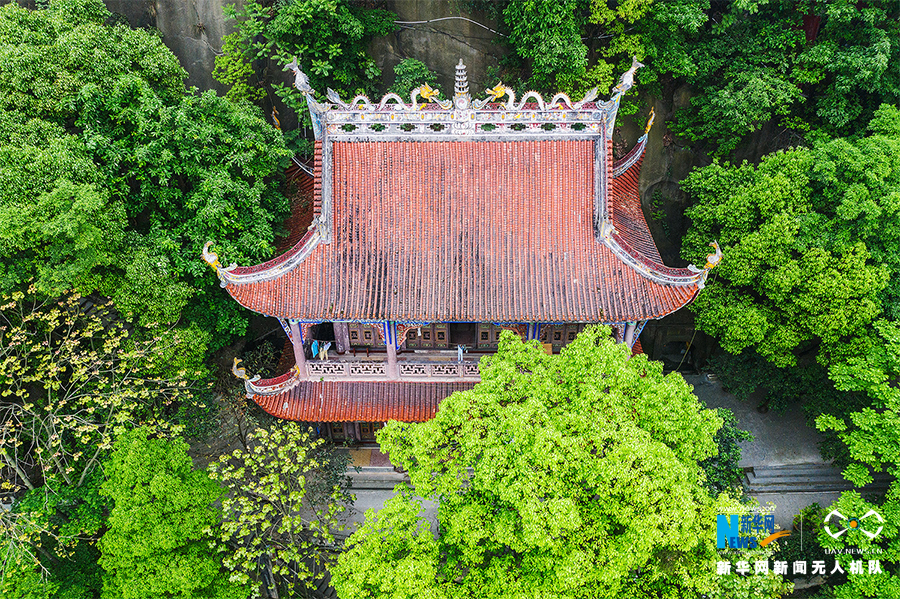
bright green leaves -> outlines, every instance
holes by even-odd
[[[394,81],[389,91],[397,94],[406,100],[409,96],[412,90],[424,84],[427,84],[434,88],[437,88],[437,76],[434,72],[430,71],[424,63],[418,60],[411,58],[406,58],[398,63],[394,68]]]
[[[532,82],[540,89],[557,89],[571,92],[579,79],[585,75],[588,65],[588,48],[581,40],[581,27],[575,13],[578,1],[533,0],[526,2],[510,2],[503,11],[503,16],[510,29],[509,42],[521,56],[531,62]]]
[[[716,238],[725,250],[725,258],[694,305],[701,329],[717,337],[725,349],[736,354],[750,347],[779,366],[793,365],[796,352],[820,343],[819,358],[825,365],[868,346],[869,326],[883,311],[893,315],[898,309],[897,283],[900,267],[895,249],[900,241],[900,157],[900,136],[876,134],[859,139],[836,139],[810,150],[794,150],[767,155],[757,167],[746,164],[728,167],[715,164],[692,173],[683,185],[696,201],[687,213],[693,224],[684,241],[683,256],[696,262],[706,255],[705,243]],[[891,131],[898,109],[884,106],[873,123],[873,130]]]
[[[509,31],[509,43],[530,72],[527,85],[545,92],[563,91],[576,95],[598,85],[604,94],[611,89],[621,71],[630,67],[631,56],[636,56],[649,66],[638,74],[641,81],[654,81],[664,72],[682,75],[696,70],[685,40],[708,19],[703,11],[708,7],[708,2],[693,0],[674,2],[654,2],[650,0],[630,0],[612,5],[608,2],[575,0],[556,2],[543,0],[505,2],[501,13]]]
[[[249,435],[246,449],[236,451],[210,466],[211,476],[229,489],[229,496],[222,501],[224,521],[218,534],[218,540],[226,568],[231,571],[231,579],[243,582],[264,579],[263,568],[272,567],[266,578],[274,575],[274,583],[282,593],[298,593],[320,582],[333,558],[327,548],[335,546],[334,533],[343,529],[339,518],[353,498],[347,491],[349,484],[346,473],[350,455],[326,447],[323,438],[313,439],[309,430],[294,422],[281,422],[269,430],[259,428]]]
[[[879,336],[871,349],[833,366],[829,373],[837,388],[843,391],[864,392],[872,403],[842,419],[824,414],[815,421],[821,431],[834,431],[849,451],[850,463],[844,470],[844,476],[858,486],[871,482],[873,472],[886,472],[894,477],[900,476],[900,392],[895,382],[900,374],[900,327],[895,323],[882,320],[874,324]],[[843,598],[896,596],[900,581],[895,574],[900,552],[897,540],[900,536],[900,486],[895,479],[884,497],[876,503],[864,500],[858,492],[846,492],[832,507],[845,516],[844,520],[834,519],[834,529],[848,528],[847,533],[836,539],[821,531],[818,538],[823,547],[839,550],[852,546],[858,550],[852,559],[877,560],[881,562],[882,574],[849,575],[847,583],[836,587],[834,596]],[[864,517],[874,509],[884,521],[875,523],[875,518],[866,519],[864,528],[873,534],[877,525],[884,525],[881,533],[875,539],[847,525],[847,519]]]
[[[439,536],[435,539],[419,516],[420,504],[405,490],[377,515],[370,514],[333,571],[335,583],[342,597],[432,596],[437,597],[603,597],[636,596],[644,585],[651,585],[659,596],[678,596],[679,589],[711,590],[708,562],[716,555],[707,538],[697,536],[703,514],[713,509],[711,500],[699,483],[704,476],[696,463],[717,453],[714,435],[723,422],[715,413],[702,408],[690,388],[678,375],[663,377],[661,367],[642,356],[631,358],[626,348],[612,342],[607,327],[588,328],[558,356],[551,356],[505,332],[497,354],[482,361],[482,381],[472,391],[457,393],[443,401],[435,419],[419,424],[388,423],[378,438],[393,460],[407,468],[417,495],[438,501]],[[426,577],[409,580],[410,559]]]
[[[233,100],[253,100],[262,96],[269,85],[288,107],[293,108],[301,121],[308,123],[309,118],[303,95],[281,83],[272,84],[255,75],[251,65],[254,60],[270,60],[275,64],[285,65],[297,57],[313,88],[323,94],[328,86],[346,97],[374,91],[378,84],[377,78],[381,73],[368,53],[368,45],[372,37],[386,35],[396,28],[394,13],[385,10],[365,8],[344,0],[291,0],[273,5],[255,0],[227,8],[227,15],[235,20],[236,32],[225,38],[224,55],[217,58],[214,76],[223,83],[233,85],[228,97]]]
[[[139,428],[119,438],[105,467],[106,480],[100,491],[115,503],[108,520],[109,529],[99,542],[102,555],[100,562],[105,571],[103,597],[127,599],[177,597],[187,599],[195,597],[239,599],[248,595],[249,588],[231,582],[222,574],[220,560],[210,548],[210,529],[219,523],[219,514],[212,506],[223,494],[218,486],[203,470],[194,470],[184,441],[150,437],[149,429]]]
[[[174,56],[152,32],[104,24],[110,13],[96,0],[59,0],[48,10],[28,11],[10,3],[0,8],[0,250],[0,292],[23,288],[31,281],[44,294],[61,294],[74,288],[84,294],[100,291],[113,297],[125,315],[143,326],[189,319],[211,335],[194,337],[198,342],[223,344],[246,327],[246,316],[214,285],[215,277],[199,257],[204,242],[214,239],[222,259],[253,265],[270,257],[274,247],[274,230],[289,208],[278,189],[282,166],[289,156],[280,133],[267,123],[257,108],[220,99],[212,91],[198,95],[183,88],[185,73]]]

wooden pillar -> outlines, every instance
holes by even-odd
[[[350,343],[348,322],[344,321],[337,321],[333,323],[336,351],[341,355],[350,349]]]
[[[636,323],[627,323],[625,329],[624,338],[624,342],[629,348],[633,346],[634,342],[634,336],[636,327]]]
[[[299,324],[294,321],[290,321],[291,340],[295,358],[295,363],[299,372],[298,377],[302,380],[307,380],[308,376],[307,372],[305,352],[303,345],[302,337]]]
[[[387,378],[390,380],[399,380],[399,371],[396,348],[392,340],[386,344],[387,352]]]

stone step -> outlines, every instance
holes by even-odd
[[[408,474],[396,472],[392,467],[374,467],[368,466],[357,469],[352,467],[348,469],[347,473],[351,480],[351,492],[356,489],[393,489],[396,484],[403,482],[409,482]]]
[[[748,493],[807,492],[840,491],[856,488],[852,483],[843,478],[841,471],[826,463],[810,463],[776,466],[765,466],[746,468],[744,483]],[[861,489],[865,492],[881,492],[886,490],[893,478],[885,474],[876,474],[874,482]]]

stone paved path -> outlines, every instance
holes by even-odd
[[[763,398],[758,391],[745,401],[740,401],[731,394],[723,391],[718,381],[710,381],[706,375],[686,375],[685,380],[694,386],[694,392],[707,407],[722,407],[730,409],[735,414],[739,427],[750,432],[754,437],[753,441],[741,443],[742,457],[739,466],[765,469],[771,467],[797,466],[797,470],[827,466],[821,457],[817,446],[822,437],[815,429],[807,426],[804,415],[798,406],[781,414],[773,410],[763,413],[755,410]],[[822,490],[811,484],[811,490],[787,492],[783,490],[751,493],[761,504],[772,502],[775,507],[776,523],[783,528],[790,528],[794,516],[801,509],[815,502],[824,507],[829,505],[841,495],[839,491]]]

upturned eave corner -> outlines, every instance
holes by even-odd
[[[291,389],[300,381],[298,366],[296,365],[287,372],[280,376],[273,379],[263,379],[258,375],[251,377],[247,375],[246,371],[241,365],[242,360],[235,357],[233,363],[232,370],[232,374],[243,381],[246,395],[248,399],[254,399],[258,396],[264,396],[275,395]]]
[[[231,282],[230,277],[230,271],[237,268],[237,264],[233,263],[226,268],[221,265],[217,254],[211,251],[211,247],[214,242],[210,240],[205,243],[202,250],[202,258],[216,273],[220,281],[220,286],[224,288]]]
[[[712,269],[719,265],[723,256],[723,253],[717,241],[714,240],[707,245],[714,248],[714,253],[707,255],[707,261],[703,268],[700,268],[692,264],[687,265],[687,269],[697,274],[698,278],[698,289],[703,289],[709,274]]]

